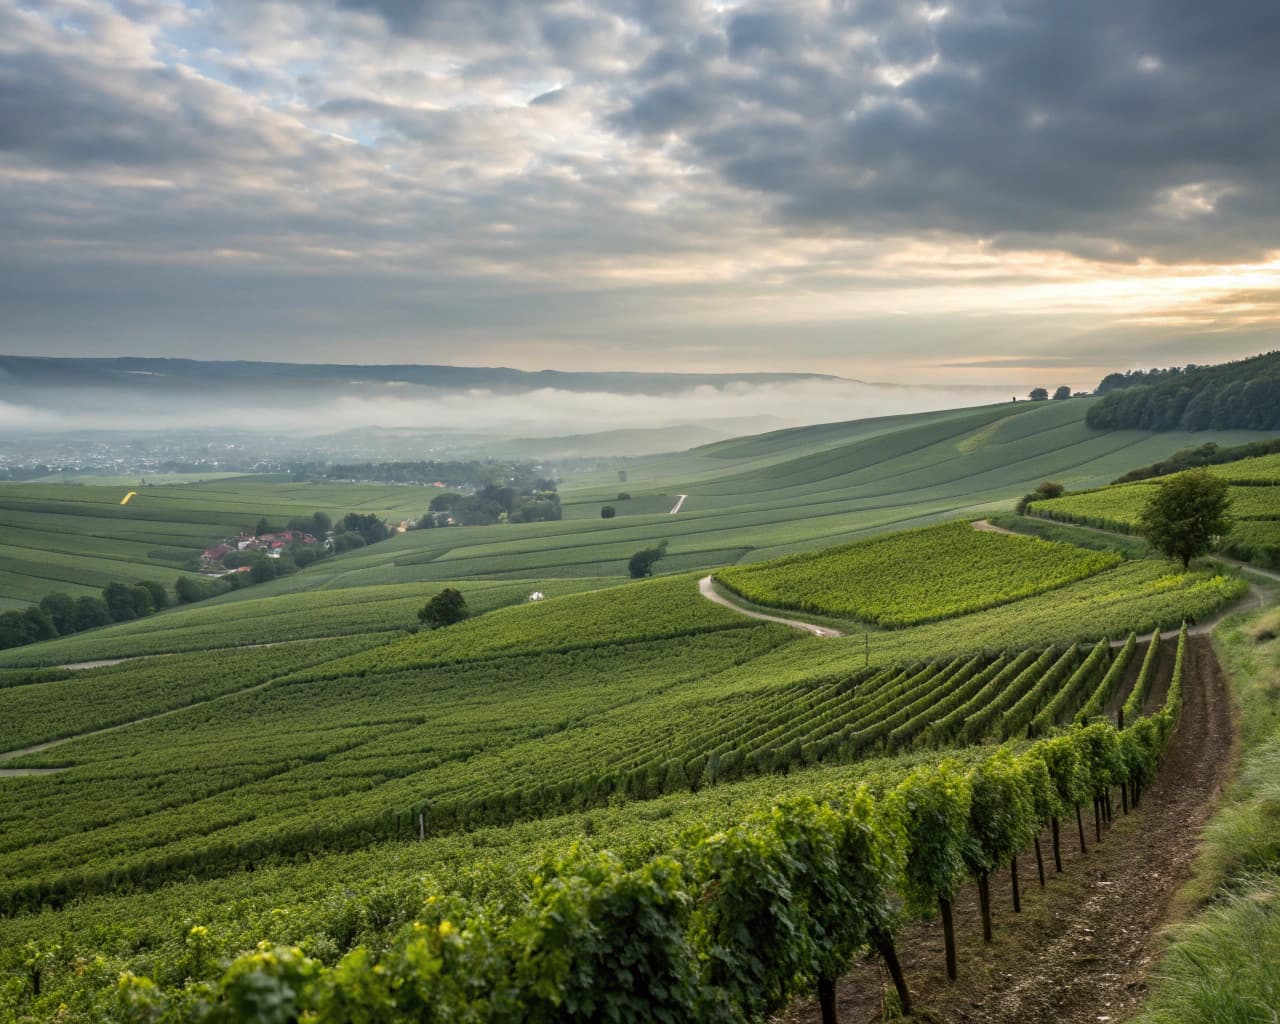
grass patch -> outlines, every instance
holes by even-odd
[[[1251,880],[1239,893],[1229,895],[1194,922],[1182,928],[1160,969],[1160,980],[1147,1010],[1135,1020],[1136,1024],[1259,1024],[1276,1020],[1276,1010],[1280,1002],[1280,877],[1269,873]]]

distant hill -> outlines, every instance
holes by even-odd
[[[1108,391],[1088,412],[1087,425],[1096,429],[1139,429],[1159,431],[1248,430],[1280,430],[1280,351],[1234,362],[1140,376],[1153,381]],[[1115,374],[1102,383],[1114,382]]]
[[[544,388],[575,392],[601,392],[617,394],[656,394],[682,392],[704,386],[722,389],[737,384],[759,384],[842,379],[828,375],[801,373],[693,374],[673,373],[526,371],[503,367],[472,367],[445,365],[364,365],[226,361],[131,357],[107,358],[59,358],[0,356],[0,393],[17,388],[61,389],[74,388],[217,392],[230,390],[363,389],[376,392],[409,386],[446,391],[481,389],[497,393],[516,394]]]

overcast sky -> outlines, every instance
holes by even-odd
[[[1106,369],[1224,359],[1280,347],[1280,97],[1276,69],[1280,6],[1275,0],[1005,0],[736,3],[692,0],[192,0],[0,0],[0,351],[22,354],[138,354],[358,362],[428,362],[566,369],[813,370],[872,380],[1091,386]]]

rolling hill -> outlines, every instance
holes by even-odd
[[[1205,724],[1201,704],[1211,659],[1180,623],[1206,622],[1241,600],[1249,585],[1211,570],[1182,574],[1166,562],[972,530],[961,521],[865,543],[866,538],[1006,507],[1043,477],[1092,486],[1180,447],[1178,435],[1090,430],[1085,400],[978,408],[775,432],[628,462],[566,479],[562,522],[418,530],[197,605],[0,653],[0,1014],[37,1019],[258,1019],[254,991],[289,992],[281,1005],[355,1014],[488,1013],[477,1003],[509,983],[515,1020],[527,1017],[552,981],[526,979],[548,920],[586,922],[555,940],[573,963],[595,963],[580,944],[640,906],[668,944],[624,926],[631,948],[686,973],[688,992],[728,1001],[735,1021],[782,1005],[815,979],[805,960],[771,987],[750,978],[730,986],[705,967],[715,915],[733,913],[725,857],[747,857],[735,878],[785,876],[837,835],[868,837],[852,864],[880,864],[857,906],[892,906],[904,891],[927,916],[963,882],[997,868],[964,856],[993,842],[1001,866],[1059,830],[1092,797],[1103,836],[1103,796],[1137,800],[1160,760],[1185,765]],[[244,478],[147,490],[137,508],[110,504],[111,489],[9,485],[0,494],[13,515],[62,518],[58,530],[5,523],[9,536],[53,553],[55,538],[123,539],[128,527],[141,547],[260,515],[308,514],[322,506],[413,514],[422,488],[294,485]],[[754,600],[856,618],[856,634],[821,638],[705,600],[698,577],[733,564]],[[476,617],[443,630],[416,631],[415,607],[446,583],[462,589]],[[940,832],[906,810],[931,801],[948,823],[947,872],[917,877]],[[769,948],[803,958],[829,940],[804,913]],[[626,581],[629,553],[663,539],[670,546],[656,579]],[[994,785],[1021,808],[1016,832],[995,843],[1000,815],[981,802]],[[816,589],[833,571],[857,576],[856,594]],[[613,990],[612,954],[587,976],[592,991]],[[909,924],[893,914],[873,926],[905,942]],[[720,948],[736,950],[759,928],[727,933]],[[477,990],[451,988],[455,971],[471,971]]]

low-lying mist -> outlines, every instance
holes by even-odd
[[[703,386],[668,393],[633,395],[542,388],[515,394],[499,394],[485,390],[441,391],[408,385],[353,386],[350,391],[323,389],[305,397],[294,390],[277,396],[258,388],[243,395],[233,393],[166,395],[156,391],[140,394],[96,388],[41,390],[0,398],[0,430],[51,432],[90,431],[240,430],[318,436],[359,428],[408,429],[518,437],[548,437],[626,429],[668,428],[688,424],[732,424],[738,434],[777,428],[1010,401],[1008,388],[951,388],[884,385],[829,379],[803,379],[761,384],[738,382],[723,387]]]

